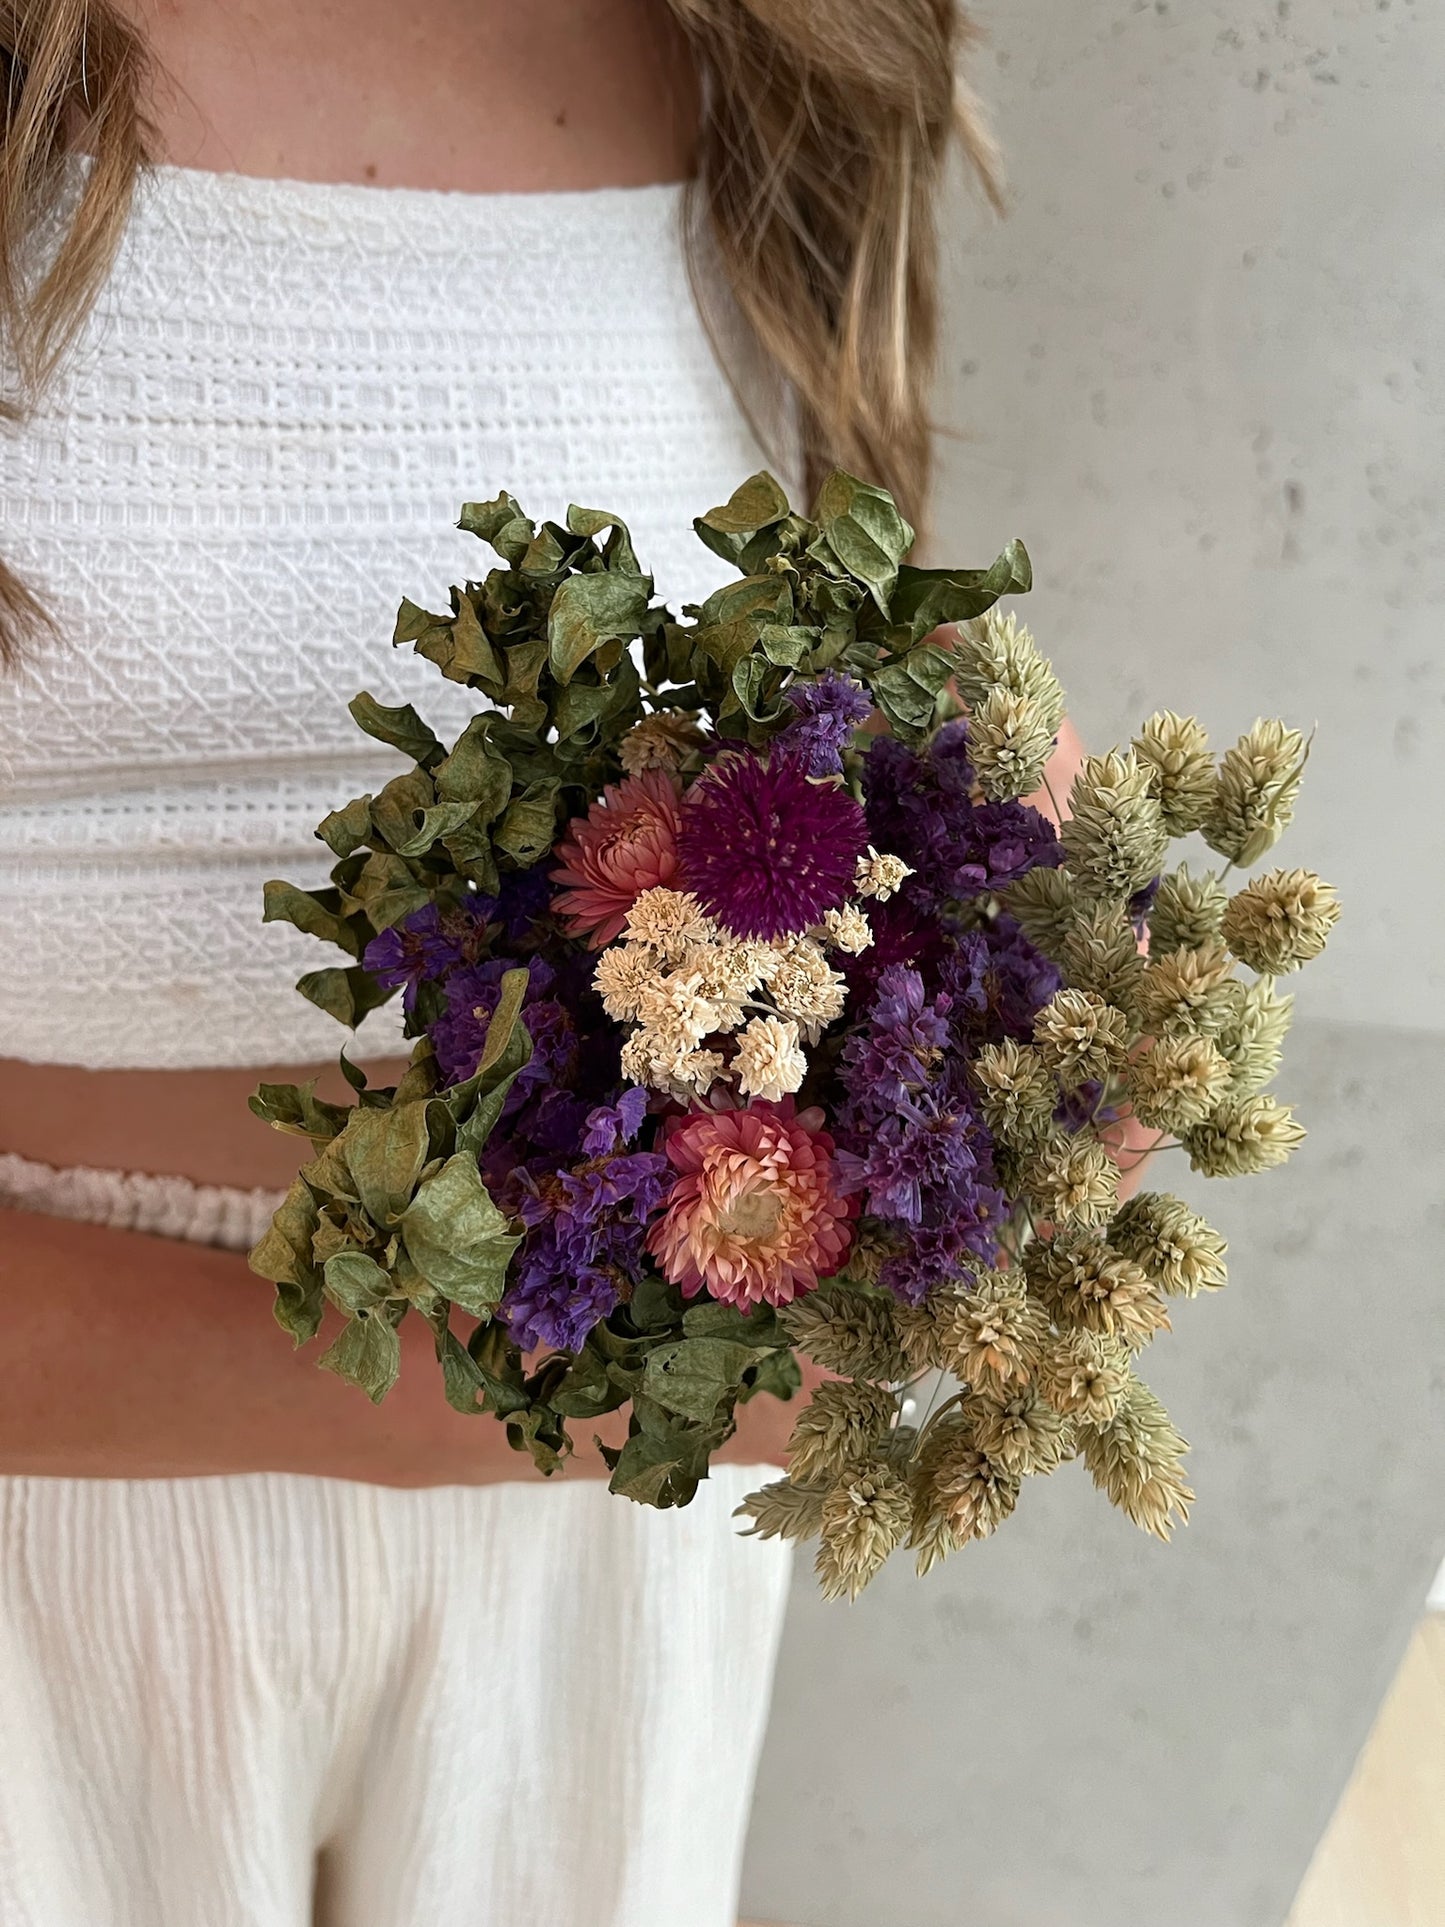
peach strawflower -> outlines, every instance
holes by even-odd
[[[585,816],[572,819],[556,851],[558,866],[551,875],[562,887],[553,906],[574,936],[586,937],[590,947],[598,950],[622,933],[631,906],[642,892],[660,885],[672,885],[679,872],[676,837],[681,824],[678,782],[664,771],[649,770],[607,786]]]
[[[778,1103],[756,1101],[746,1109],[705,1111],[682,1117],[668,1129],[662,1146],[678,1174],[665,1210],[649,1232],[648,1247],[666,1275],[689,1298],[704,1289],[717,1301],[747,1307],[762,1301],[779,1306],[808,1291],[840,1268],[849,1246],[856,1201],[839,1194],[831,1137],[821,1129],[823,1112],[816,1107],[797,1113],[791,1098]]]

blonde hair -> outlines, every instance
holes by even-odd
[[[704,90],[697,176],[689,191],[747,323],[795,397],[808,481],[839,463],[889,487],[916,519],[926,503],[930,447],[927,401],[937,326],[936,201],[952,136],[996,199],[994,151],[956,71],[972,30],[952,0],[668,0],[692,47]],[[34,401],[80,329],[114,258],[153,139],[146,112],[150,72],[144,41],[105,0],[0,0],[0,74],[6,93],[0,144],[0,348],[10,385],[0,410],[13,418]],[[24,637],[48,620],[33,591],[0,559],[0,661],[13,660]],[[59,205],[64,157],[81,141],[94,159],[82,192],[43,264],[35,261],[37,241]]]

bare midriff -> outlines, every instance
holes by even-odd
[[[0,1210],[0,1272],[5,1290],[5,1398],[0,1403],[0,1471],[62,1476],[161,1477],[272,1470],[331,1476],[399,1486],[488,1483],[536,1476],[493,1418],[458,1414],[444,1402],[430,1331],[418,1318],[403,1322],[401,1378],[380,1407],[317,1365],[321,1342],[297,1351],[270,1317],[271,1286],[250,1271],[243,1255],[15,1210]],[[249,1113],[246,1100],[258,1082],[318,1077],[321,1092],[341,1101],[348,1095],[337,1071],[290,1066],[263,1070],[101,1071],[0,1061],[0,1149],[43,1162],[183,1176],[197,1183],[283,1189],[310,1151],[305,1141],[273,1131]],[[778,1459],[798,1406],[763,1396],[739,1414],[739,1430],[723,1457],[750,1462]],[[626,1427],[614,1416],[579,1428],[578,1451],[562,1477],[606,1476],[591,1436],[619,1439]],[[392,1082],[399,1066],[369,1065],[372,1082]]]

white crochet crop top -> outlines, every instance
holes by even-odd
[[[730,573],[692,536],[690,522],[766,461],[714,355],[688,286],[677,186],[498,196],[282,182],[159,167],[144,183],[121,255],[67,375],[21,429],[0,434],[0,543],[57,616],[61,633],[0,684],[0,1056],[101,1067],[255,1065],[330,1059],[349,1034],[295,993],[297,975],[340,958],[288,926],[260,922],[265,879],[323,883],[330,857],[312,833],[326,811],[398,774],[402,762],[358,733],[344,701],[364,687],[388,704],[411,700],[444,736],[456,732],[479,700],[388,640],[400,597],[442,608],[450,584],[482,575],[495,557],[454,526],[461,504],[509,489],[531,515],[559,518],[572,500],[621,513],[669,603],[700,599]],[[364,1026],[361,1047],[385,1050],[398,1035],[391,1005]]]

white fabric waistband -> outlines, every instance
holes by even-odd
[[[10,1152],[0,1154],[0,1206],[234,1250],[248,1250],[263,1234],[285,1193],[264,1189],[249,1190],[200,1184],[179,1176],[145,1174],[80,1166],[56,1168]]]

